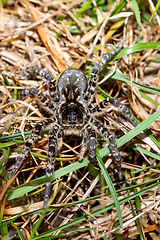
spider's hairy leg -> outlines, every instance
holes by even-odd
[[[33,71],[38,75],[44,77],[48,82],[50,95],[55,102],[59,100],[58,91],[56,80],[52,74],[41,69],[37,68]]]
[[[32,146],[37,140],[40,132],[43,126],[45,126],[55,121],[55,117],[53,120],[53,118],[51,119],[47,119],[37,123],[29,139],[27,140],[22,149],[22,152],[20,153],[15,165],[14,168],[9,175],[9,179],[10,179],[16,174],[18,170],[21,166],[23,162],[23,161],[27,155]]]
[[[96,148],[97,142],[95,130],[94,130],[90,128],[86,129],[88,130],[88,135],[89,141],[88,143],[89,161],[92,163],[96,161]]]
[[[60,132],[62,132],[62,131],[61,127],[57,124],[52,128],[54,129],[50,130],[49,134],[48,151],[48,156],[46,172],[46,177],[52,177],[54,173],[54,170],[55,158],[57,155],[57,151],[58,145],[57,147],[57,142],[59,142]],[[48,204],[49,196],[51,189],[51,180],[50,182],[46,182],[45,187],[44,205],[44,208],[46,208]]]
[[[62,128],[58,131],[57,140],[57,154],[61,151],[63,144],[63,132]]]
[[[114,137],[110,131],[99,121],[97,119],[91,118],[90,120],[90,124],[95,131],[99,134],[107,139],[108,139],[109,143],[109,147],[112,153],[116,166],[118,173],[119,179],[122,180],[123,178],[123,176],[121,170],[121,157],[119,152],[117,148],[117,145]]]
[[[121,41],[118,47],[116,48],[112,51],[102,56],[102,57],[99,61],[99,62],[95,64],[90,74],[88,87],[85,95],[85,100],[88,100],[90,105],[91,100],[92,101],[95,91],[96,86],[98,81],[98,74],[105,64],[111,60],[114,55],[118,54],[121,50],[123,46],[124,42],[124,40],[121,40]]]
[[[88,138],[86,129],[85,127],[82,131],[82,140],[81,147],[78,159],[79,162],[83,162],[82,161],[84,157],[84,155],[87,149],[88,145]]]
[[[22,91],[21,94],[20,98],[21,97],[23,99],[28,97],[29,96],[37,97],[39,101],[41,101],[44,106],[50,109],[49,111],[53,114],[55,109],[53,101],[52,103],[49,98],[40,90],[33,88],[30,89],[27,89]]]
[[[104,110],[108,108],[108,103],[109,103],[115,107],[121,114],[125,116],[128,121],[135,127],[138,125],[131,113],[129,109],[118,100],[113,98],[107,98],[101,102],[96,106],[92,109],[92,111],[96,117],[97,116],[103,114],[104,114]]]

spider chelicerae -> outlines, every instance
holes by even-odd
[[[87,83],[87,79],[83,72],[74,68],[68,69],[61,74],[57,84],[55,78],[51,74],[40,69],[35,69],[34,73],[45,78],[48,82],[50,96],[52,101],[40,90],[32,88],[31,89],[23,90],[21,94],[23,98],[30,96],[37,97],[49,110],[50,117],[37,123],[34,128],[30,137],[25,143],[14,167],[9,176],[10,180],[14,176],[22,164],[24,159],[34,144],[38,139],[39,133],[41,132],[42,128],[50,124],[53,127],[49,130],[48,151],[48,158],[46,172],[46,177],[50,177],[53,176],[55,159],[63,144],[63,137],[68,136],[72,137],[75,136],[82,138],[82,142],[79,154],[78,161],[82,161],[87,148],[90,162],[95,162],[96,158],[96,147],[97,143],[96,136],[98,134],[108,140],[110,149],[112,153],[118,173],[119,179],[122,180],[121,163],[121,157],[117,147],[115,139],[111,132],[106,127],[103,123],[99,121],[96,117],[102,114],[105,109],[107,108],[109,103],[115,107],[120,113],[124,115],[131,124],[135,127],[137,124],[128,108],[115,99],[111,98],[107,98],[94,107],[91,104],[94,98],[96,88],[98,81],[99,72],[107,62],[111,61],[112,57],[121,51],[124,41],[122,40],[117,48],[110,52],[103,55],[99,62],[94,65],[90,75],[88,85]],[[47,182],[45,186],[44,207],[45,209],[47,207],[51,186],[51,182]]]

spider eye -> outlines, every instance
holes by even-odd
[[[72,113],[72,110],[68,116],[68,120],[69,122],[73,122],[77,121],[77,114],[73,111]]]

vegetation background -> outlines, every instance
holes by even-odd
[[[137,0],[96,0],[83,1],[61,0],[57,1],[45,0],[0,0],[0,115],[0,164],[1,208],[0,221],[1,239],[106,239],[117,239],[122,240],[135,239],[160,240],[160,164],[160,125],[159,121],[160,111],[159,107],[160,101],[160,16],[160,0]],[[123,181],[119,183],[106,140],[98,137],[99,141],[97,148],[97,162],[94,166],[90,164],[86,156],[82,163],[77,162],[78,147],[80,143],[76,141],[64,142],[64,148],[56,162],[49,208],[43,211],[44,184],[47,180],[45,174],[48,136],[46,131],[42,132],[38,142],[33,148],[14,180],[8,180],[8,174],[14,166],[17,157],[25,141],[31,135],[31,126],[48,116],[42,107],[34,99],[30,97],[23,101],[17,99],[20,93],[24,89],[33,87],[47,92],[47,83],[42,79],[27,79],[22,71],[31,71],[34,67],[38,66],[52,73],[58,80],[59,74],[68,68],[73,67],[81,69],[88,77],[93,66],[103,54],[109,51],[119,43],[121,39],[125,40],[124,48],[100,74],[100,79],[106,80],[96,87],[95,106],[107,96],[117,98],[131,110],[139,125],[134,129],[127,121],[117,114],[111,106],[107,109],[105,116],[101,119],[115,136],[122,157]]]

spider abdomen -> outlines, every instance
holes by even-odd
[[[83,72],[79,71],[81,70],[73,69],[68,69],[62,73],[58,81],[58,88],[60,96],[60,100],[62,101],[67,100],[65,101],[69,102],[73,101],[74,102],[78,100],[83,100],[84,94],[86,90],[87,86],[87,79]]]

